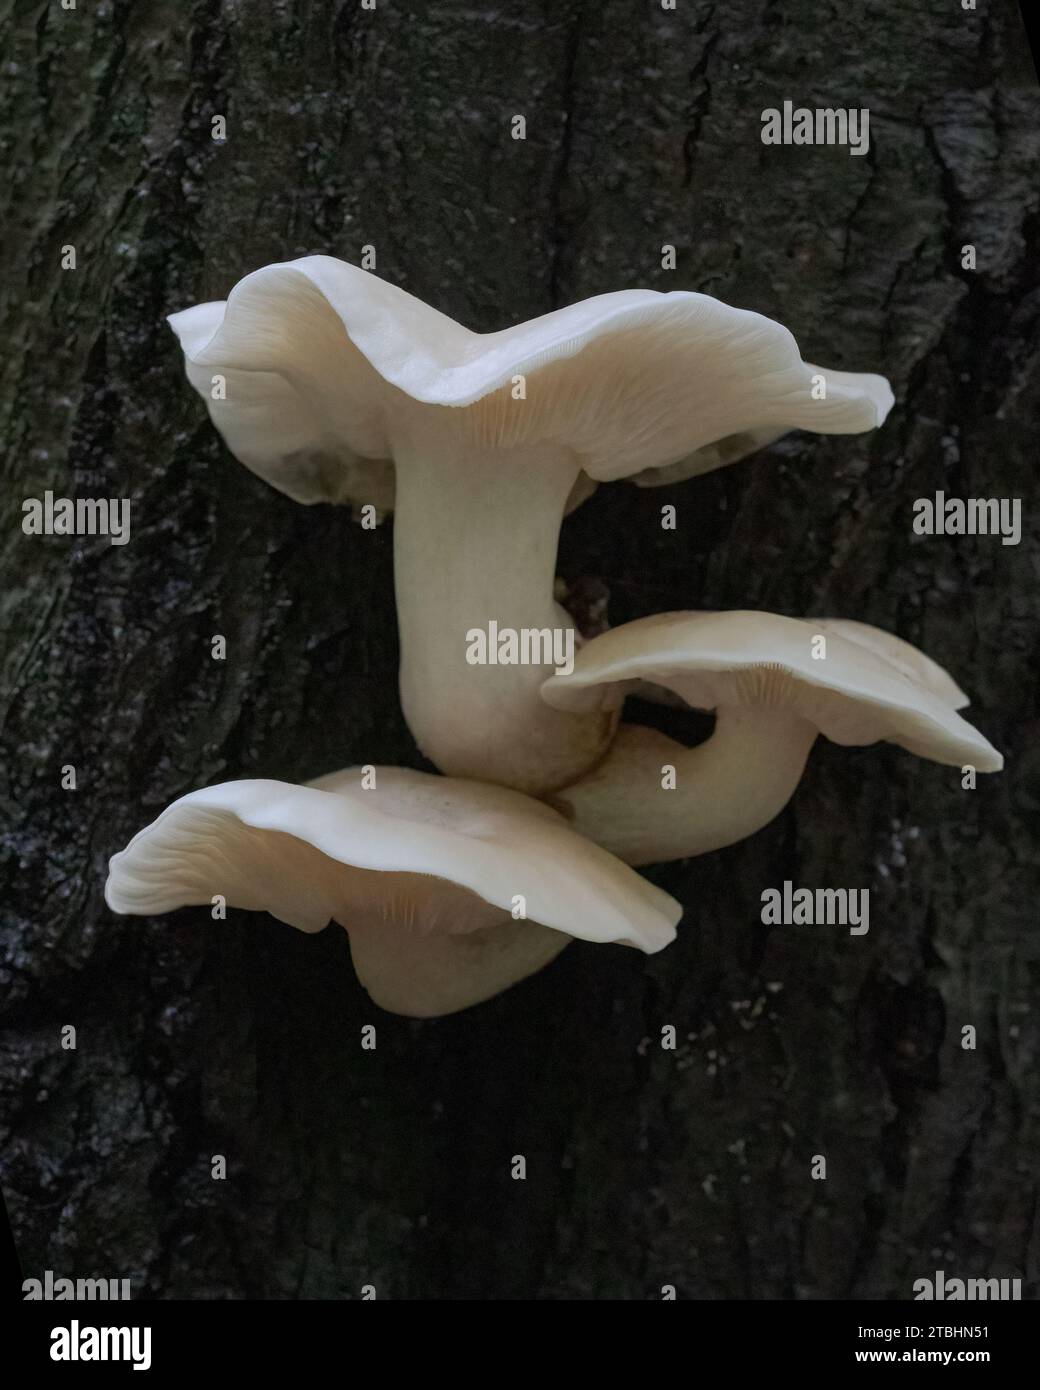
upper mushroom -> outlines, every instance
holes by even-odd
[[[334,920],[347,929],[357,975],[377,1004],[392,1012],[421,1017],[448,1014],[488,998],[544,966],[574,937],[659,951],[673,940],[681,906],[605,851],[575,834],[555,811],[516,792],[402,769],[375,768],[375,784],[357,768],[331,774],[304,787],[265,779],[229,782],[192,793],[176,801],[111,860],[105,898],[114,912],[150,915],[221,899],[229,906],[267,912],[304,932],[317,932]]]
[[[944,670],[909,644],[865,624],[829,619],[799,620],[764,612],[676,612],[633,621],[593,639],[580,651],[573,674],[547,680],[542,696],[555,707],[576,711],[618,710],[628,694],[654,684],[677,694],[688,706],[716,713],[715,731],[705,743],[688,749],[657,731],[623,724],[606,759],[581,780],[552,797],[576,828],[629,863],[638,865],[704,853],[740,841],[775,818],[794,792],[812,745],[819,733],[841,745],[864,745],[884,740],[933,761],[989,772],[1001,769],[1003,758],[982,735],[955,712],[967,699]]]
[[[535,792],[571,783],[603,755],[613,731],[612,717],[555,710],[539,698],[538,690],[574,638],[573,623],[552,597],[559,522],[585,480],[658,480],[726,465],[794,427],[825,433],[857,433],[881,424],[893,400],[884,378],[818,369],[802,361],[792,334],[767,318],[695,293],[634,290],[602,295],[493,334],[475,334],[413,297],[350,264],[320,256],[266,267],[240,280],[225,303],[206,303],[170,317],[185,354],[187,373],[233,453],[268,482],[299,501],[396,505],[394,546],[403,711],[421,749],[444,771]],[[486,658],[495,650],[495,630],[507,644],[483,665],[474,634],[484,634]],[[514,633],[513,652],[529,659],[517,668],[508,659]]]

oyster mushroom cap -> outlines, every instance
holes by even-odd
[[[238,281],[226,300],[202,304],[168,316],[184,352],[187,373],[235,455],[276,487],[301,501],[372,501],[356,488],[350,472],[360,458],[387,467],[408,407],[434,407],[421,415],[425,429],[443,429],[464,442],[489,444],[555,443],[576,453],[590,478],[604,482],[700,460],[684,476],[729,464],[794,427],[822,433],[857,433],[880,426],[894,401],[884,377],[819,368],[802,360],[792,333],[774,320],[692,291],[625,290],[599,295],[502,330],[479,334],[367,271],[330,256],[312,256],[260,268]],[[539,388],[520,401],[510,395],[516,377],[536,378]],[[224,399],[212,398],[212,374],[235,374]],[[813,381],[822,376],[827,397],[814,399]],[[240,402],[249,374],[262,375]],[[263,405],[275,385],[265,374],[278,377],[282,388]],[[744,445],[723,444],[745,434]]]
[[[363,769],[347,769],[303,786],[263,779],[224,783],[181,797],[111,859],[105,897],[113,911],[147,916],[189,905],[209,905],[217,894],[230,906],[266,912],[305,932],[318,932],[334,919],[347,929],[358,976],[377,1004],[392,1011],[421,1017],[449,1013],[492,996],[547,963],[573,938],[633,945],[646,952],[659,951],[673,939],[681,909],[676,902],[601,849],[576,835],[551,808],[508,790],[400,769],[376,768],[374,787],[365,787]],[[520,899],[526,917],[513,919]]]
[[[960,766],[969,763],[983,771],[1000,771],[1004,762],[997,749],[915,674],[908,674],[893,662],[885,635],[874,629],[875,639],[869,644],[862,635],[867,625],[857,624],[851,636],[836,619],[816,622],[755,611],[669,613],[632,621],[588,641],[577,654],[573,674],[552,676],[542,688],[543,698],[555,707],[574,711],[619,707],[629,682],[642,681],[667,687],[692,708],[709,711],[725,706],[787,710],[809,721],[830,741],[852,747],[886,740],[929,760]],[[948,675],[941,683],[932,672],[935,665],[918,653],[921,673],[960,700],[963,694]],[[826,636],[826,656],[813,656],[815,633]]]
[[[874,626],[853,620],[830,618],[811,618],[803,620],[817,632],[834,633],[851,642],[856,642],[886,659],[907,678],[920,684],[942,702],[957,710],[969,704],[969,698],[943,667],[904,639]]]
[[[626,624],[590,640],[577,655],[573,673],[546,681],[542,696],[554,706],[570,710],[618,710],[626,695],[651,684],[678,694],[689,707],[716,712],[716,730],[706,742],[690,750],[652,730],[623,724],[606,758],[578,782],[553,794],[553,803],[582,832],[630,863],[642,864],[707,852],[743,839],[773,819],[791,798],[817,734],[848,747],[887,741],[936,762],[988,772],[1001,770],[1003,758],[952,706],[962,693],[941,669],[913,649],[865,626],[795,619],[760,612],[668,613]]]

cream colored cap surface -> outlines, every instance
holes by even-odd
[[[376,768],[376,789],[362,789],[362,769],[349,769],[303,787],[267,779],[229,782],[192,793],[176,801],[111,860],[105,898],[114,912],[153,915],[222,896],[229,906],[265,911],[303,931],[319,931],[333,919],[350,928],[352,917],[385,919],[387,924],[426,933],[475,931],[513,910],[517,895],[525,899],[527,920],[588,941],[625,943],[653,953],[672,942],[681,905],[606,852],[574,833],[554,810],[521,794],[485,785],[400,769]]]
[[[875,374],[828,371],[804,362],[792,334],[777,322],[698,293],[631,289],[600,295],[497,332],[477,334],[375,275],[326,255],[266,266],[239,280],[225,301],[210,301],[169,316],[181,344],[187,374],[235,456],[270,483],[300,502],[392,501],[391,461],[400,429],[457,432],[460,438],[490,446],[558,445],[598,482],[642,474],[642,483],[701,472],[728,464],[791,429],[853,434],[880,426],[893,402],[888,382]],[[523,400],[510,395],[519,378],[526,382]],[[822,374],[828,385],[823,400],[813,384]],[[214,394],[215,376],[224,377],[224,394]]]
[[[925,657],[914,675],[900,669],[879,634],[866,642],[862,624],[848,634],[830,619],[825,625],[756,611],[669,613],[631,622],[592,639],[577,653],[572,674],[552,676],[542,688],[543,697],[554,707],[581,712],[616,707],[640,680],[674,690],[689,706],[709,711],[726,706],[785,708],[814,724],[824,736],[842,745],[863,745],[882,740],[892,742],[921,757],[956,766],[971,765],[982,771],[999,771],[1003,757],[934,690],[961,695],[949,677],[940,682]],[[816,657],[820,636],[825,637],[825,657]]]

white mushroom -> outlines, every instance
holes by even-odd
[[[964,695],[943,670],[908,644],[865,625],[837,620],[798,620],[764,612],[671,613],[632,622],[594,638],[580,651],[573,674],[549,679],[542,696],[555,707],[577,711],[619,709],[626,695],[651,683],[675,693],[690,707],[716,712],[715,731],[706,742],[689,750],[655,730],[623,724],[605,760],[581,780],[551,798],[576,828],[627,862],[638,865],[704,853],[742,840],[772,820],[792,796],[818,734],[846,747],[888,741],[932,761],[989,772],[1002,768],[1003,758],[982,735],[955,712]]]
[[[572,620],[552,599],[558,531],[566,506],[594,481],[619,479],[681,463],[683,475],[728,463],[791,428],[850,434],[880,425],[893,400],[881,377],[824,371],[803,363],[791,333],[771,320],[695,293],[634,290],[602,295],[497,333],[475,334],[418,300],[350,264],[319,256],[266,267],[240,280],[225,303],[203,304],[170,317],[184,350],[188,375],[235,456],[269,482],[301,502],[390,502],[390,464],[396,469],[395,580],[401,647],[400,683],[404,713],[420,748],[444,771],[535,792],[564,786],[604,753],[613,729],[611,718],[557,711],[539,699],[538,688],[560,661],[545,649],[555,633],[562,652],[574,637]],[[493,623],[499,634],[529,634],[526,665],[470,664],[472,633],[490,633]]]
[[[549,963],[572,938],[626,944],[653,953],[670,944],[682,909],[677,902],[601,849],[578,836],[548,807],[516,792],[402,769],[376,768],[374,787],[360,769],[349,769],[301,786],[268,780],[229,782],[192,793],[176,801],[111,860],[105,898],[114,912],[151,915],[222,898],[227,906],[264,911],[305,932],[317,932],[335,920],[347,929],[357,975],[376,1003],[392,1012],[421,1017],[445,1015],[489,998]]]

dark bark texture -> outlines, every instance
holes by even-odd
[[[25,1274],[130,1276],[140,1297],[233,1298],[456,1298],[688,1298],[902,1298],[933,1272],[1039,1279],[1040,995],[1037,703],[1038,97],[1019,16],[1008,0],[813,5],[807,0],[561,0],[481,6],[325,0],[0,2],[3,255],[2,672],[2,1185]],[[397,708],[391,525],[364,532],[342,509],[295,507],[232,460],[186,382],[166,313],[225,293],[258,265],[314,252],[357,260],[373,244],[380,274],[477,330],[489,330],[619,287],[693,288],[782,320],[813,362],[889,375],[898,406],[875,436],[787,439],[733,468],[658,491],[606,485],[564,524],[559,573],[607,586],[612,623],[671,608],[746,608],[859,618],[899,633],[945,664],[972,695],[970,715],[1007,756],[1007,771],[964,791],[959,774],[892,749],[817,746],[794,802],[772,826],[729,851],[649,871],[686,909],[677,943],[656,957],[577,943],[546,971],[488,1004],[443,1021],[414,1023],[379,1013],[354,980],[345,932],[307,937],[257,914],[114,918],[101,898],[107,858],[173,798],[209,782],[256,775],[301,780],[355,762],[424,766]],[[784,883],[871,888],[870,934],[760,923],[761,890]],[[870,109],[870,152],[762,145],[760,112],[783,103]],[[131,542],[23,535],[21,501],[55,495],[131,498]],[[936,493],[1023,499],[1023,538],[914,536],[912,503]],[[228,638],[227,661],[210,659],[215,633]],[[661,529],[663,504],[678,507],[677,530]],[[377,1024],[377,1050],[360,1048],[365,1023]]]

